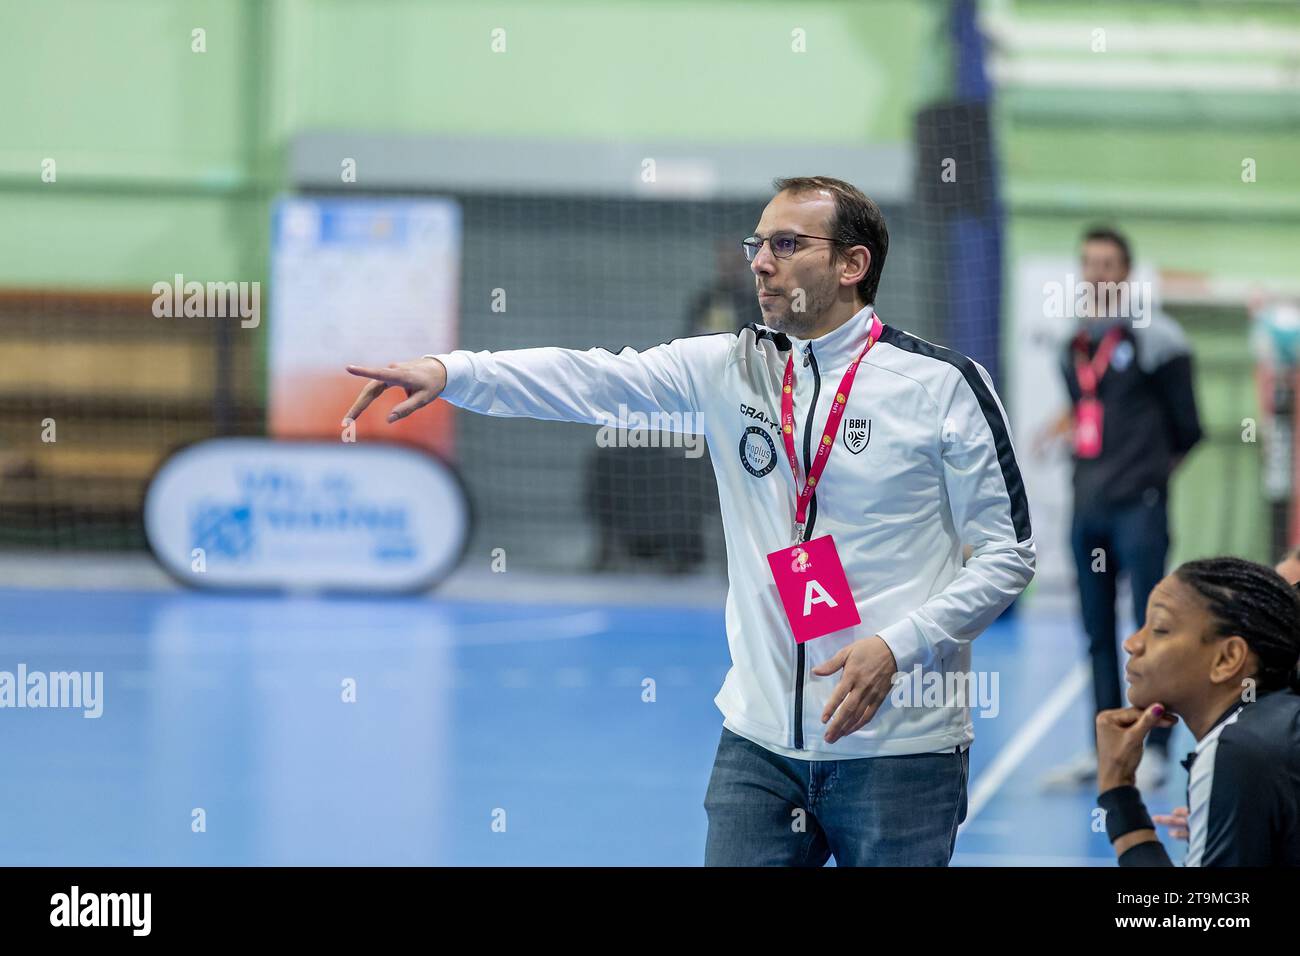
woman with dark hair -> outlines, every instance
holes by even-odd
[[[1122,866],[1172,866],[1134,782],[1147,732],[1183,720],[1198,742],[1184,764],[1188,771],[1188,866],[1243,866],[1300,865],[1300,600],[1300,595],[1271,568],[1231,556],[1186,562],[1157,584],[1148,601],[1144,626],[1125,641],[1130,707],[1104,711],[1097,716],[1099,805],[1106,813],[1107,832]]]

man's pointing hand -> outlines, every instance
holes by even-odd
[[[388,387],[399,387],[405,391],[406,399],[394,407],[387,420],[390,424],[404,418],[435,400],[447,385],[447,369],[438,359],[422,358],[413,361],[393,363],[382,369],[349,365],[345,367],[350,374],[375,380],[363,387],[357,399],[347,413],[343,422],[345,426],[357,418]]]

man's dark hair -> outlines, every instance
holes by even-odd
[[[1174,571],[1174,576],[1195,590],[1206,603],[1216,623],[1211,638],[1241,636],[1259,659],[1259,671],[1255,676],[1260,692],[1289,687],[1300,692],[1300,673],[1296,670],[1300,657],[1300,593],[1271,568],[1235,557],[1218,557],[1185,562]]]
[[[773,188],[778,193],[786,191],[798,194],[819,190],[829,191],[835,198],[835,211],[828,226],[830,238],[834,240],[833,255],[840,258],[849,247],[860,245],[867,247],[871,254],[871,261],[867,271],[856,287],[857,294],[865,304],[874,304],[888,251],[889,239],[885,218],[877,205],[856,187],[842,180],[824,176],[778,178],[773,181]]]
[[[1126,237],[1116,229],[1106,226],[1092,226],[1084,233],[1083,242],[1096,241],[1104,241],[1111,242],[1119,248],[1126,268],[1131,267],[1131,251],[1129,243]]]

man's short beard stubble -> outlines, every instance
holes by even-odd
[[[805,292],[802,311],[794,311],[793,306],[794,289],[782,290],[783,298],[779,302],[785,307],[783,313],[765,316],[764,324],[775,331],[791,335],[797,338],[810,338],[809,333],[820,324],[823,314],[833,305],[837,286],[833,278],[828,278],[825,285],[805,288]]]

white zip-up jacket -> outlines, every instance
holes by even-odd
[[[776,752],[805,759],[833,759],[950,751],[968,746],[974,736],[969,697],[952,696],[952,689],[972,688],[971,643],[1029,583],[1036,559],[1028,506],[1006,419],[987,372],[972,360],[887,325],[859,369],[830,458],[809,505],[807,538],[833,535],[862,624],[796,645],[765,555],[791,544],[797,490],[780,435],[780,397],[786,361],[795,349],[794,435],[804,478],[841,377],[865,344],[874,310],[868,305],[837,330],[807,341],[751,324],[741,331],[681,338],[640,352],[551,348],[437,354],[449,373],[443,400],[481,414],[609,425],[636,413],[676,423],[676,430],[705,434],[715,470],[726,542],[729,583],[725,618],[732,665],[715,700],[727,728]],[[828,745],[820,715],[843,671],[822,678],[811,671],[850,643],[874,635],[882,637],[914,693],[891,693],[866,726]],[[925,685],[949,690],[943,697],[921,692]],[[963,544],[974,550],[963,565]]]

